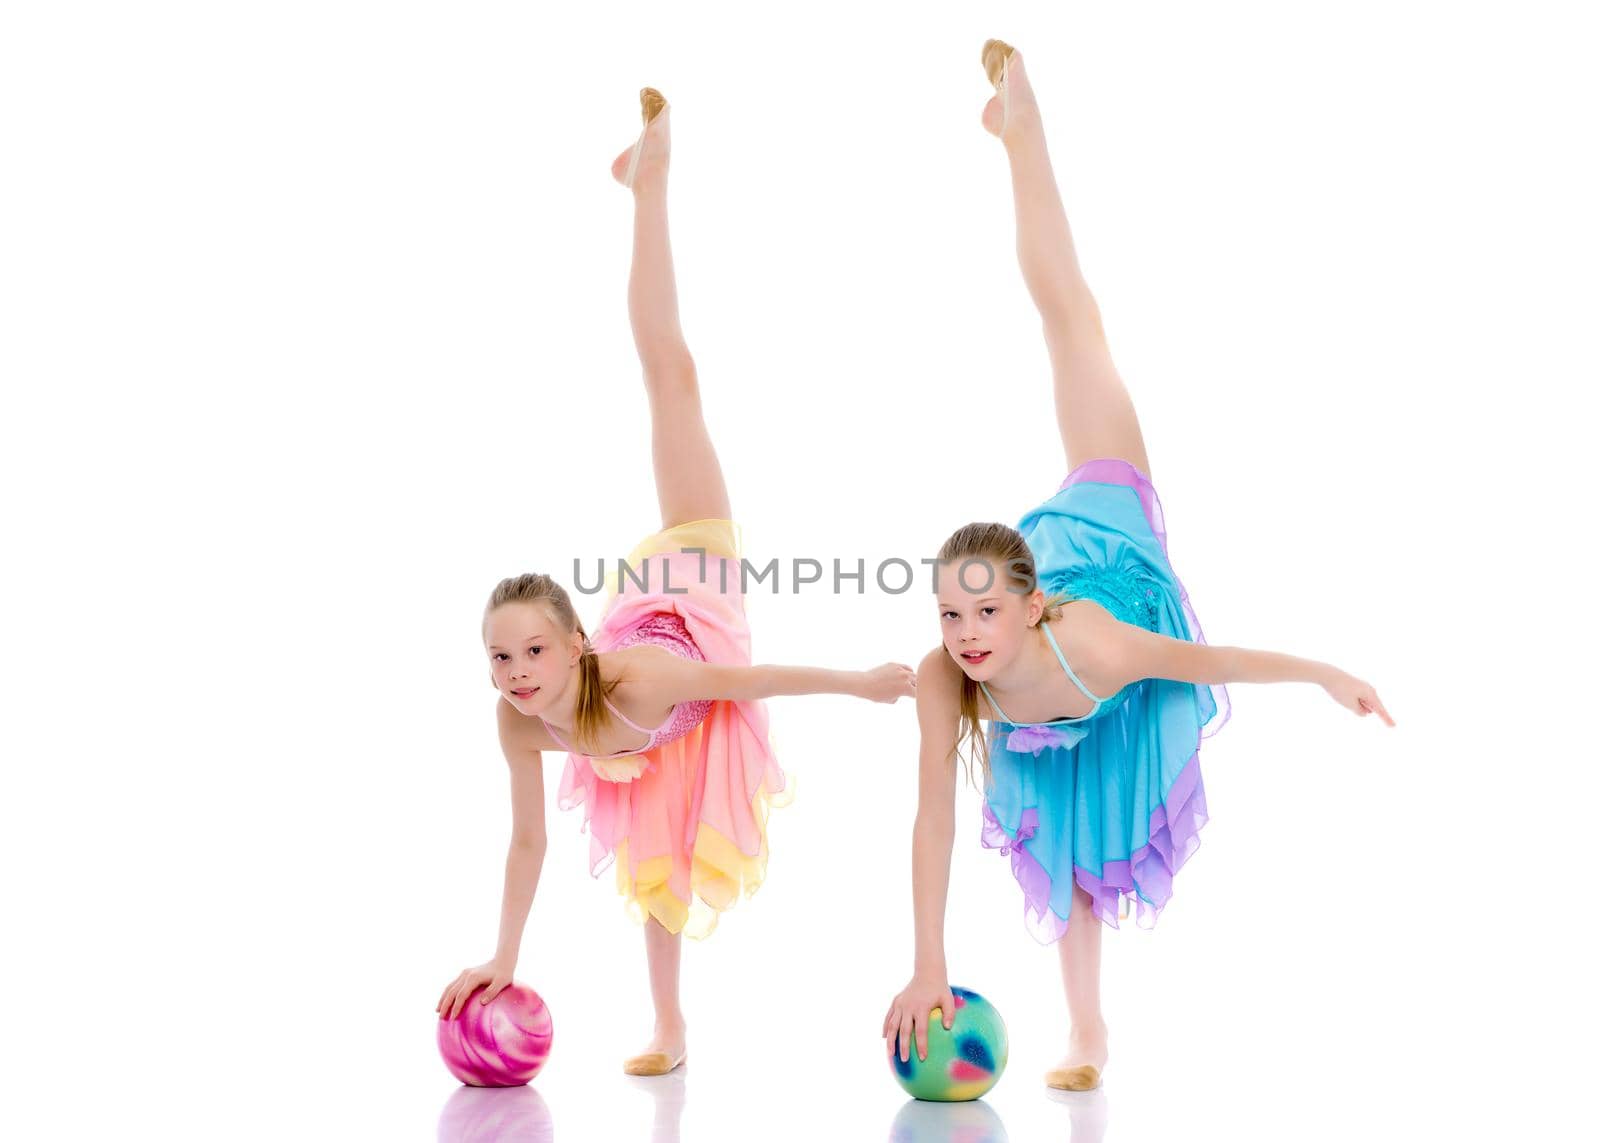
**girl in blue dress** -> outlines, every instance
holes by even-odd
[[[944,960],[943,925],[953,840],[957,753],[979,764],[985,798],[982,841],[1008,859],[1022,890],[1026,923],[1038,940],[1057,944],[1072,1027],[1066,1057],[1044,1077],[1050,1087],[1081,1091],[1098,1086],[1107,1058],[1107,1031],[1098,999],[1101,931],[1130,909],[1149,928],[1170,896],[1173,876],[1195,849],[1207,814],[1197,750],[1228,718],[1227,682],[1307,682],[1319,684],[1344,708],[1394,724],[1372,686],[1328,664],[1273,652],[1209,645],[1167,556],[1165,526],[1135,410],[1110,356],[1095,300],[1083,279],[1048,154],[1039,110],[1018,53],[1000,41],[986,43],[982,61],[996,92],[983,111],[983,125],[1004,143],[1012,174],[1019,263],[1043,325],[1054,377],[1055,408],[1070,471],[1059,492],[1024,516],[1015,531],[1004,524],[971,524],[951,535],[939,552],[937,595],[943,643],[920,663],[917,693],[921,746],[919,805],[914,832],[915,971],[884,1017],[883,1034],[904,1061],[913,1050],[926,1059],[929,1012],[937,1007],[948,1029],[955,1007]]]

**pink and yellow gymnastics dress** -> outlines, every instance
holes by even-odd
[[[700,699],[677,704],[660,728],[638,727],[607,702],[617,720],[651,737],[639,751],[596,758],[569,750],[557,800],[564,810],[582,805],[591,842],[591,871],[596,877],[615,861],[617,884],[634,919],[653,917],[669,931],[703,938],[713,930],[721,912],[762,884],[768,855],[766,823],[770,807],[786,804],[785,777],[771,750],[765,702]],[[698,520],[666,529],[642,540],[613,578],[602,618],[590,640],[597,652],[611,651],[650,643],[687,658],[723,665],[750,666],[750,633],[744,610],[738,528],[731,520]]]

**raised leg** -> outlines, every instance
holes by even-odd
[[[668,224],[667,191],[670,150],[670,108],[664,108],[648,123],[633,174],[634,240],[628,295],[630,322],[643,373],[651,412],[654,471],[663,529],[697,519],[731,519],[731,508],[720,465],[702,415],[696,371],[680,323]],[[630,148],[612,165],[619,182],[625,178],[634,151]]]
[[[1075,884],[1071,914],[1066,932],[1057,943],[1071,1026],[1067,1053],[1046,1079],[1053,1086],[1074,1089],[1094,1088],[1107,1062],[1107,1030],[1100,1006],[1100,972],[1103,923],[1093,914],[1091,897]]]
[[[984,125],[1002,138],[1010,163],[1014,197],[1017,255],[1027,287],[1041,317],[1053,371],[1056,414],[1069,469],[1091,459],[1110,457],[1126,460],[1150,477],[1149,462],[1134,404],[1111,358],[1098,306],[1083,276],[1049,156],[1039,109],[1018,51],[1010,53],[1003,82],[1010,91],[998,93],[984,110]]]

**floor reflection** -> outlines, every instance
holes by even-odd
[[[912,1099],[901,1108],[890,1129],[889,1143],[1010,1143],[1000,1115],[984,1100],[953,1103],[930,1102]],[[1066,1132],[1055,1137],[1071,1143],[1103,1143],[1108,1120],[1108,1105],[1103,1088],[1087,1092],[1071,1092],[1046,1089],[1048,1099],[1065,1107],[1067,1112]]]
[[[440,1115],[437,1132],[438,1143],[508,1143],[513,1140],[523,1143],[554,1143],[554,1130],[552,1117],[542,1097],[533,1087],[480,1088],[464,1085],[451,1094]]]
[[[653,1105],[652,1125],[648,1138],[651,1143],[680,1143],[680,1125],[686,1102],[686,1079],[687,1065],[682,1065],[663,1077],[624,1077],[633,1089],[647,1094]]]
[[[1008,1136],[999,1116],[990,1105],[981,1100],[948,1103],[913,1100],[907,1102],[898,1113],[890,1129],[890,1143],[1008,1143]]]
[[[1108,1104],[1103,1087],[1085,1092],[1075,1092],[1046,1089],[1050,1099],[1068,1108],[1070,1123],[1069,1143],[1101,1143],[1104,1137],[1108,1120]]]

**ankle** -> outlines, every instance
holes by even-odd
[[[1036,109],[1018,110],[1014,108],[1007,120],[1001,140],[1008,154],[1014,157],[1032,157],[1046,149],[1046,141],[1042,126],[1042,119]]]
[[[1070,1037],[1074,1039],[1094,1040],[1103,1042],[1108,1040],[1108,1027],[1102,1018],[1090,1021],[1082,1020],[1074,1021],[1071,1026]]]
[[[653,173],[647,179],[639,177],[644,173],[642,166],[640,172],[636,174],[634,183],[631,190],[637,203],[653,207],[663,206],[667,198],[667,180],[665,171],[658,176]]]

